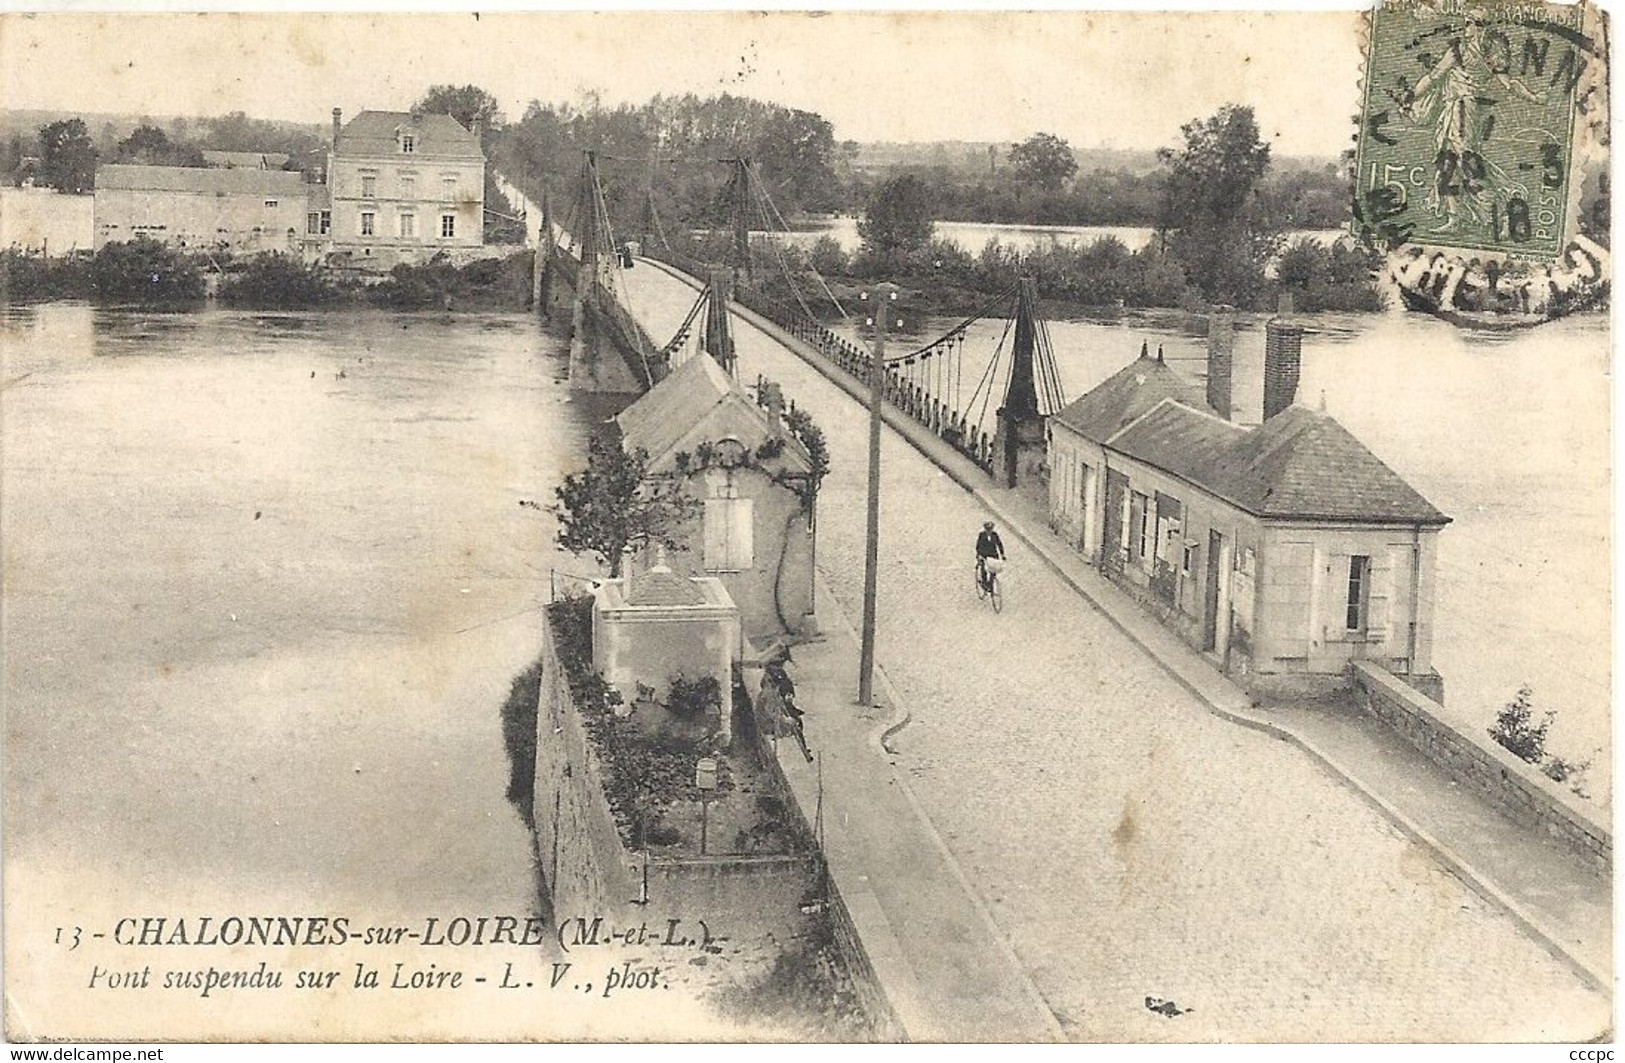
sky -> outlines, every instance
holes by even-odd
[[[1014,141],[1045,130],[1081,147],[1152,149],[1177,143],[1181,124],[1231,102],[1251,104],[1277,155],[1335,156],[1350,144],[1360,78],[1360,18],[1354,12],[953,12],[715,13],[667,12],[574,14],[138,13],[0,15],[0,107],[205,116],[239,109],[253,116],[325,123],[333,109],[405,109],[432,83],[478,84],[496,96],[513,120],[531,100],[576,102],[594,91],[607,103],[640,102],[657,93],[742,94],[818,112],[833,122],[838,139]]]

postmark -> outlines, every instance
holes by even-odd
[[[1523,259],[1557,260],[1578,232],[1577,138],[1586,130],[1584,110],[1593,106],[1595,76],[1606,57],[1589,26],[1585,6],[1514,2],[1464,3],[1454,0],[1403,0],[1378,6],[1371,17],[1366,78],[1356,165],[1355,231],[1387,243],[1497,253]]]

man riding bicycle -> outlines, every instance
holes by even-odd
[[[976,541],[977,568],[978,583],[985,588],[989,586],[986,561],[990,558],[1005,559],[1005,551],[1000,537],[995,530],[994,521],[986,521]]]

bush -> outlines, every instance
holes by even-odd
[[[248,261],[242,271],[230,276],[220,285],[219,298],[228,305],[258,309],[302,309],[326,305],[338,299],[340,293],[327,281],[325,272],[314,266],[308,266],[293,256],[281,253],[258,255]]]
[[[1499,744],[1524,761],[1538,765],[1544,757],[1544,744],[1550,727],[1555,717],[1555,712],[1548,711],[1539,725],[1533,724],[1532,689],[1526,686],[1520,689],[1514,699],[1498,712],[1495,726],[1488,730],[1488,734]]]
[[[51,258],[30,254],[14,249],[0,250],[0,304],[21,303],[54,299],[89,298],[94,290],[91,282],[90,261],[87,257]]]
[[[97,300],[103,302],[123,302],[151,306],[173,306],[202,301],[206,288],[202,274],[194,262],[163,244],[142,235],[133,241],[109,243],[96,253],[91,268],[91,286]]]
[[[667,710],[680,719],[690,720],[703,717],[713,711],[721,711],[721,695],[719,683],[715,676],[708,675],[691,680],[680,673],[671,678],[666,704]]]
[[[542,665],[539,659],[515,677],[500,712],[504,742],[510,764],[510,778],[506,796],[520,814],[528,828],[534,821],[534,781],[536,757],[536,737],[538,700],[540,695]]]
[[[453,265],[443,252],[422,265],[400,264],[393,268],[389,279],[368,289],[367,297],[376,305],[398,310],[518,310],[527,307],[532,293],[531,279],[534,256],[528,251],[521,251],[500,259],[480,259],[461,267]]]

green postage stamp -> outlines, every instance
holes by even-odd
[[[1584,135],[1606,61],[1606,41],[1586,23],[1596,14],[1582,4],[1403,0],[1381,4],[1372,14],[1356,165],[1355,230],[1391,246],[1411,244],[1499,253],[1522,259],[1551,259],[1561,254],[1579,228],[1578,138]]]

